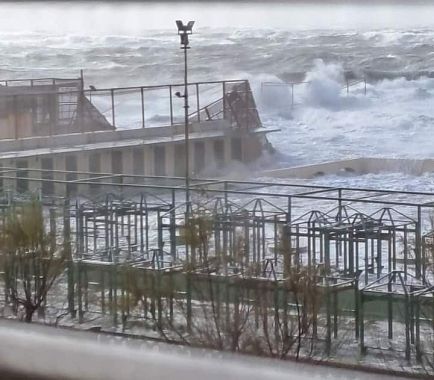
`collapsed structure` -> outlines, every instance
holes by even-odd
[[[184,85],[179,84],[101,89],[84,89],[83,79],[51,79],[13,80],[0,83],[0,165],[4,167],[19,168],[21,177],[26,176],[26,169],[36,169],[78,172],[95,172],[163,176],[185,176],[185,157],[183,105],[176,95]],[[192,105],[189,110],[189,138],[191,149],[190,161],[191,174],[198,176],[208,170],[214,172],[232,161],[249,162],[255,160],[267,146],[265,134],[271,132],[262,127],[248,80],[189,83],[188,88]],[[62,179],[71,181],[76,177],[72,174]],[[55,193],[55,189],[43,188],[47,192]]]

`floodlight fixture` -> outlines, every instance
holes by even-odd
[[[178,35],[180,35],[180,42],[182,46],[181,48],[186,49],[188,48],[189,42],[188,35],[192,34],[192,29],[195,22],[193,21],[189,21],[185,26],[184,23],[180,20],[176,20],[176,24],[178,29]]]
[[[192,29],[195,22],[196,21],[189,21],[185,26],[181,20],[176,20],[176,24],[178,28],[178,34],[192,34]]]

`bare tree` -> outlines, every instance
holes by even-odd
[[[318,275],[316,268],[301,267],[292,263],[294,253],[285,235],[281,234],[278,250],[283,257],[284,267],[283,280],[262,278],[261,264],[257,262],[245,263],[246,245],[243,235],[235,236],[232,255],[230,259],[216,251],[212,260],[209,250],[212,233],[212,219],[208,216],[195,215],[186,225],[185,240],[192,251],[199,250],[203,257],[189,269],[194,269],[195,283],[194,292],[200,306],[192,319],[192,330],[193,338],[212,347],[222,349],[285,357],[292,349],[298,358],[304,338],[310,338],[309,342],[313,342],[320,301],[320,293],[317,285]],[[228,275],[227,266],[229,262],[234,267],[239,268],[236,274]]]
[[[262,277],[261,263],[246,260],[246,243],[242,234],[235,234],[231,252],[217,252],[211,241],[214,232],[212,216],[198,212],[192,214],[182,230],[182,235],[189,252],[176,285],[168,281],[170,274],[153,270],[128,270],[123,282],[128,292],[131,306],[143,308],[145,318],[151,321],[162,338],[167,340],[180,339],[185,343],[223,350],[243,352],[284,358],[291,350],[298,356],[305,339],[313,337],[313,327],[316,323],[320,299],[320,293],[317,287],[317,270],[291,265],[292,259],[284,256],[286,268],[284,275],[280,280]],[[292,250],[282,244],[281,255],[293,255]]]
[[[62,251],[56,250],[52,240],[53,236],[45,231],[42,206],[39,201],[34,200],[19,207],[12,208],[6,216],[1,232],[0,248],[1,254],[1,266],[4,274],[5,297],[11,302],[15,313],[20,305],[25,310],[25,322],[31,322],[34,314],[46,301],[48,293],[57,279],[64,272],[65,257]]]

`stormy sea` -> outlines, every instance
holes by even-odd
[[[233,3],[229,2],[159,3],[3,3],[0,18],[0,79],[51,77],[78,77],[81,69],[84,73],[85,83],[100,88],[178,83],[183,81],[183,61],[175,25],[175,19],[196,20],[189,50],[189,81],[248,79],[251,83],[264,127],[280,129],[268,137],[276,151],[273,157],[264,157],[255,165],[265,168],[281,167],[355,157],[434,158],[434,145],[432,141],[434,122],[434,4],[416,1],[409,5],[403,2],[331,3]],[[381,186],[403,189],[434,190],[434,175],[417,176],[403,173],[388,173],[380,176],[372,174],[354,177],[320,178],[318,182]],[[158,119],[161,106],[155,104],[145,112]],[[291,95],[289,82],[297,82]],[[353,80],[356,84],[346,87],[347,80]],[[282,84],[270,87],[266,83]]]

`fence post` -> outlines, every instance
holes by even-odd
[[[189,270],[186,274],[186,307],[187,331],[191,333],[192,329],[192,284],[191,273]]]
[[[200,121],[200,107],[199,90],[199,83],[196,83],[196,94],[197,110],[197,117],[199,123]]]
[[[415,238],[416,240],[415,249],[415,253],[416,267],[415,265],[416,273],[416,279],[420,279],[422,274],[422,270],[421,269],[423,265],[422,258],[422,232],[422,210],[420,204],[417,208],[417,215],[416,230],[416,234]]]
[[[56,223],[56,213],[55,209],[51,208],[49,209],[50,227],[50,249],[54,252],[56,248],[56,234],[57,230]]]
[[[18,110],[17,99],[17,95],[14,95],[13,98],[14,117],[14,137],[16,141],[18,138]]]
[[[74,294],[74,265],[71,247],[70,234],[70,208],[69,199],[64,201],[63,228],[63,232],[64,236],[63,241],[63,248],[67,259],[68,295],[68,309],[71,317],[75,317]]]
[[[360,309],[359,318],[359,326],[360,330],[359,337],[360,352],[362,355],[366,354],[365,339],[365,331],[364,310],[364,294],[362,289],[360,292],[359,305]]]
[[[85,95],[83,85],[82,83],[81,90],[77,96],[78,96],[77,101],[77,109],[79,120],[79,127],[81,132],[84,132],[85,128],[84,117],[84,99]]]
[[[111,94],[111,98],[112,112],[112,123],[113,127],[116,127],[115,122],[115,114],[114,97],[114,89],[112,89],[110,90]]]
[[[415,319],[416,327],[415,325],[416,332],[415,330],[416,337],[416,341],[415,345],[416,349],[416,358],[418,362],[421,362],[422,358],[422,353],[420,339],[420,297],[418,297],[420,296],[416,297],[415,308]]]
[[[354,289],[355,309],[354,313],[355,321],[355,338],[359,340],[360,330],[360,310],[359,289],[359,275],[357,274],[354,281]]]
[[[225,96],[226,92],[226,83],[224,80],[222,83],[222,89],[223,95],[222,93],[223,105],[223,119],[226,119],[226,100]]]
[[[405,317],[405,357],[407,361],[410,361],[411,350],[410,341],[410,318],[411,320],[410,312],[409,308],[410,310],[411,304],[410,306],[411,301],[408,294],[406,294],[405,297],[405,311],[404,309]]]
[[[246,116],[246,127],[247,131],[249,129],[250,109],[250,94],[251,96],[249,83],[246,79],[245,81],[245,98]]]
[[[145,128],[145,117],[144,100],[144,91],[143,87],[140,88],[141,94],[141,108],[142,124],[142,128]]]
[[[173,106],[172,89],[172,85],[169,85],[170,99],[170,122],[171,124],[169,125],[173,126]]]

